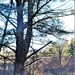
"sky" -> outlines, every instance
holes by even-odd
[[[64,26],[65,30],[74,30],[74,15],[71,15],[69,16],[62,17],[59,19],[64,21]]]
[[[65,0],[64,2],[60,2],[60,0],[55,1],[57,2],[51,2],[51,8],[55,10],[62,10],[60,9],[64,10],[62,9],[70,10],[75,9],[74,6],[74,1],[72,0]],[[61,18],[59,19],[64,21],[64,23],[65,30],[74,30],[74,15],[70,15],[69,16],[59,17]]]
[[[60,9],[64,9],[67,8],[65,9],[72,8],[73,9],[74,2],[71,0],[67,0],[64,2],[59,2],[59,0],[56,2],[55,3],[51,2],[52,8],[57,10]],[[65,30],[74,30],[74,15],[69,15],[71,16],[60,17],[60,20],[64,21],[64,25],[63,25]],[[74,35],[70,35],[70,36],[63,37],[66,39],[71,40],[71,39],[73,36]],[[51,39],[55,41],[58,41],[52,36],[47,36],[49,37],[53,37]],[[41,46],[38,45],[37,47],[39,48]]]
[[[51,2],[51,8],[53,8],[55,10],[59,10],[63,9],[70,10],[74,9],[74,1],[72,0],[66,0],[63,2],[59,2],[60,0],[55,1],[57,2]],[[75,17],[74,19],[75,16],[74,15],[71,15],[67,16],[59,17],[61,21],[62,20],[64,22],[63,27],[64,30],[70,31],[74,30],[74,26],[75,22],[74,23]],[[64,38],[68,40],[71,40],[72,37],[73,39],[74,35],[73,33],[72,35],[62,36]],[[52,40],[57,41],[59,40],[54,39],[52,35]],[[51,37],[51,36],[50,35],[50,37]]]
[[[74,31],[74,23],[75,25],[74,19],[74,15],[70,15],[70,16],[61,17],[60,20],[62,20],[64,22],[63,27],[64,30],[69,31]],[[69,41],[70,42],[73,37],[74,39],[74,34],[69,34],[71,35],[65,35],[67,36],[64,35],[60,38],[63,38]],[[54,41],[58,41],[60,39],[55,39],[54,37],[50,35],[49,37],[53,37],[51,39]]]
[[[70,15],[70,16],[63,17],[61,18],[64,22],[64,29],[68,31],[74,31],[74,27],[75,21],[74,23],[75,18],[74,20],[74,15]],[[74,34],[66,36],[65,35],[65,39],[70,40],[72,39],[70,38],[74,38]]]
[[[61,9],[66,9],[64,8],[69,9],[74,9],[74,4],[73,0],[65,0],[64,2],[60,2],[60,0],[56,0],[55,2],[53,1],[49,2],[51,3],[51,8],[56,10]],[[70,30],[74,29],[74,16],[72,15],[70,16],[61,17],[60,19],[64,21],[64,25],[66,30],[67,30],[71,29]],[[9,0],[4,0],[5,2],[6,4],[6,2],[9,3]],[[15,1],[16,0],[14,0],[14,1]]]
[[[65,29],[63,30],[70,31],[74,30],[74,15],[70,15],[70,16],[61,17],[60,20],[62,20],[64,23],[63,28]],[[58,44],[60,44],[64,42],[64,40],[60,40],[51,35],[46,36],[51,40],[55,41],[53,42],[58,42]],[[68,40],[68,43],[70,43],[71,39],[74,38],[74,34],[72,35],[68,35],[60,37],[63,38],[66,40]],[[35,50],[37,48],[38,49],[42,47],[42,45],[33,45]],[[35,43],[41,43],[39,42],[35,41],[37,42]]]

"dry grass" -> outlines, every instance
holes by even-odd
[[[74,61],[75,63],[75,58],[68,58],[70,59],[66,58],[68,59],[64,58],[63,57],[61,65],[60,67],[59,59],[56,57],[52,59],[49,57],[43,57],[42,59],[37,61],[31,65],[30,64],[27,68],[27,72],[30,72],[30,74],[35,75],[75,75],[75,65]],[[14,67],[12,63],[6,63],[4,68],[4,64],[2,63],[0,63],[0,75],[13,75],[13,73]]]

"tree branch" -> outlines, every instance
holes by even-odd
[[[12,48],[4,44],[0,43],[1,46],[3,46],[7,47],[13,51],[15,54],[16,52],[17,51]]]
[[[14,63],[14,61],[6,56],[0,54],[0,56],[4,58],[9,60]]]
[[[25,29],[26,27],[31,20],[36,16],[36,13],[37,15],[39,11],[47,4],[52,0],[49,0],[44,4],[34,13],[30,19],[29,21],[28,19],[28,21],[24,26]]]
[[[45,45],[36,51],[35,51],[27,57],[26,56],[26,60],[31,57],[31,56],[35,54],[45,47],[49,44],[53,42],[51,41],[49,42]]]
[[[25,67],[27,67],[28,66],[41,59],[41,58],[34,60],[30,63],[24,66]]]
[[[6,21],[8,17],[3,13],[0,11],[0,14],[6,18]],[[8,20],[11,24],[12,25],[16,28],[16,27],[8,18]]]

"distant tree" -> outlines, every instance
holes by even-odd
[[[57,42],[53,42],[52,44],[52,48],[49,49],[49,50],[52,55],[52,57],[56,56],[57,54]]]
[[[68,54],[67,52],[69,48],[68,45],[68,41],[63,42],[65,43],[59,44],[59,42],[55,42],[52,44],[52,48],[49,49],[51,54],[56,57],[56,55],[59,59],[60,65],[61,65],[62,58],[69,55]],[[60,41],[61,41],[61,40],[60,39]]]
[[[63,57],[67,57],[68,55],[68,53],[67,53],[69,49],[69,44],[67,40],[63,43],[63,48],[62,46],[63,51],[62,54],[63,52]]]
[[[75,38],[72,38],[71,41],[71,43],[70,43],[68,52],[70,56],[70,57],[74,57],[75,55]]]

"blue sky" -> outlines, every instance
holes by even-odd
[[[74,2],[71,0],[67,0],[64,2],[59,2],[59,0],[58,1],[53,3],[52,1],[51,4],[51,5],[53,9],[57,10],[62,9],[66,9],[64,8],[69,9],[74,9]],[[74,15],[68,15],[70,16],[60,17],[60,19],[64,21],[64,29],[67,30],[74,30]],[[70,40],[73,36],[74,35],[70,35],[63,38]],[[55,41],[58,41],[53,37],[53,35],[51,39]],[[39,48],[39,45],[36,46]],[[6,0],[6,1],[7,1],[8,0]],[[1,22],[0,21],[0,23],[1,23]]]

